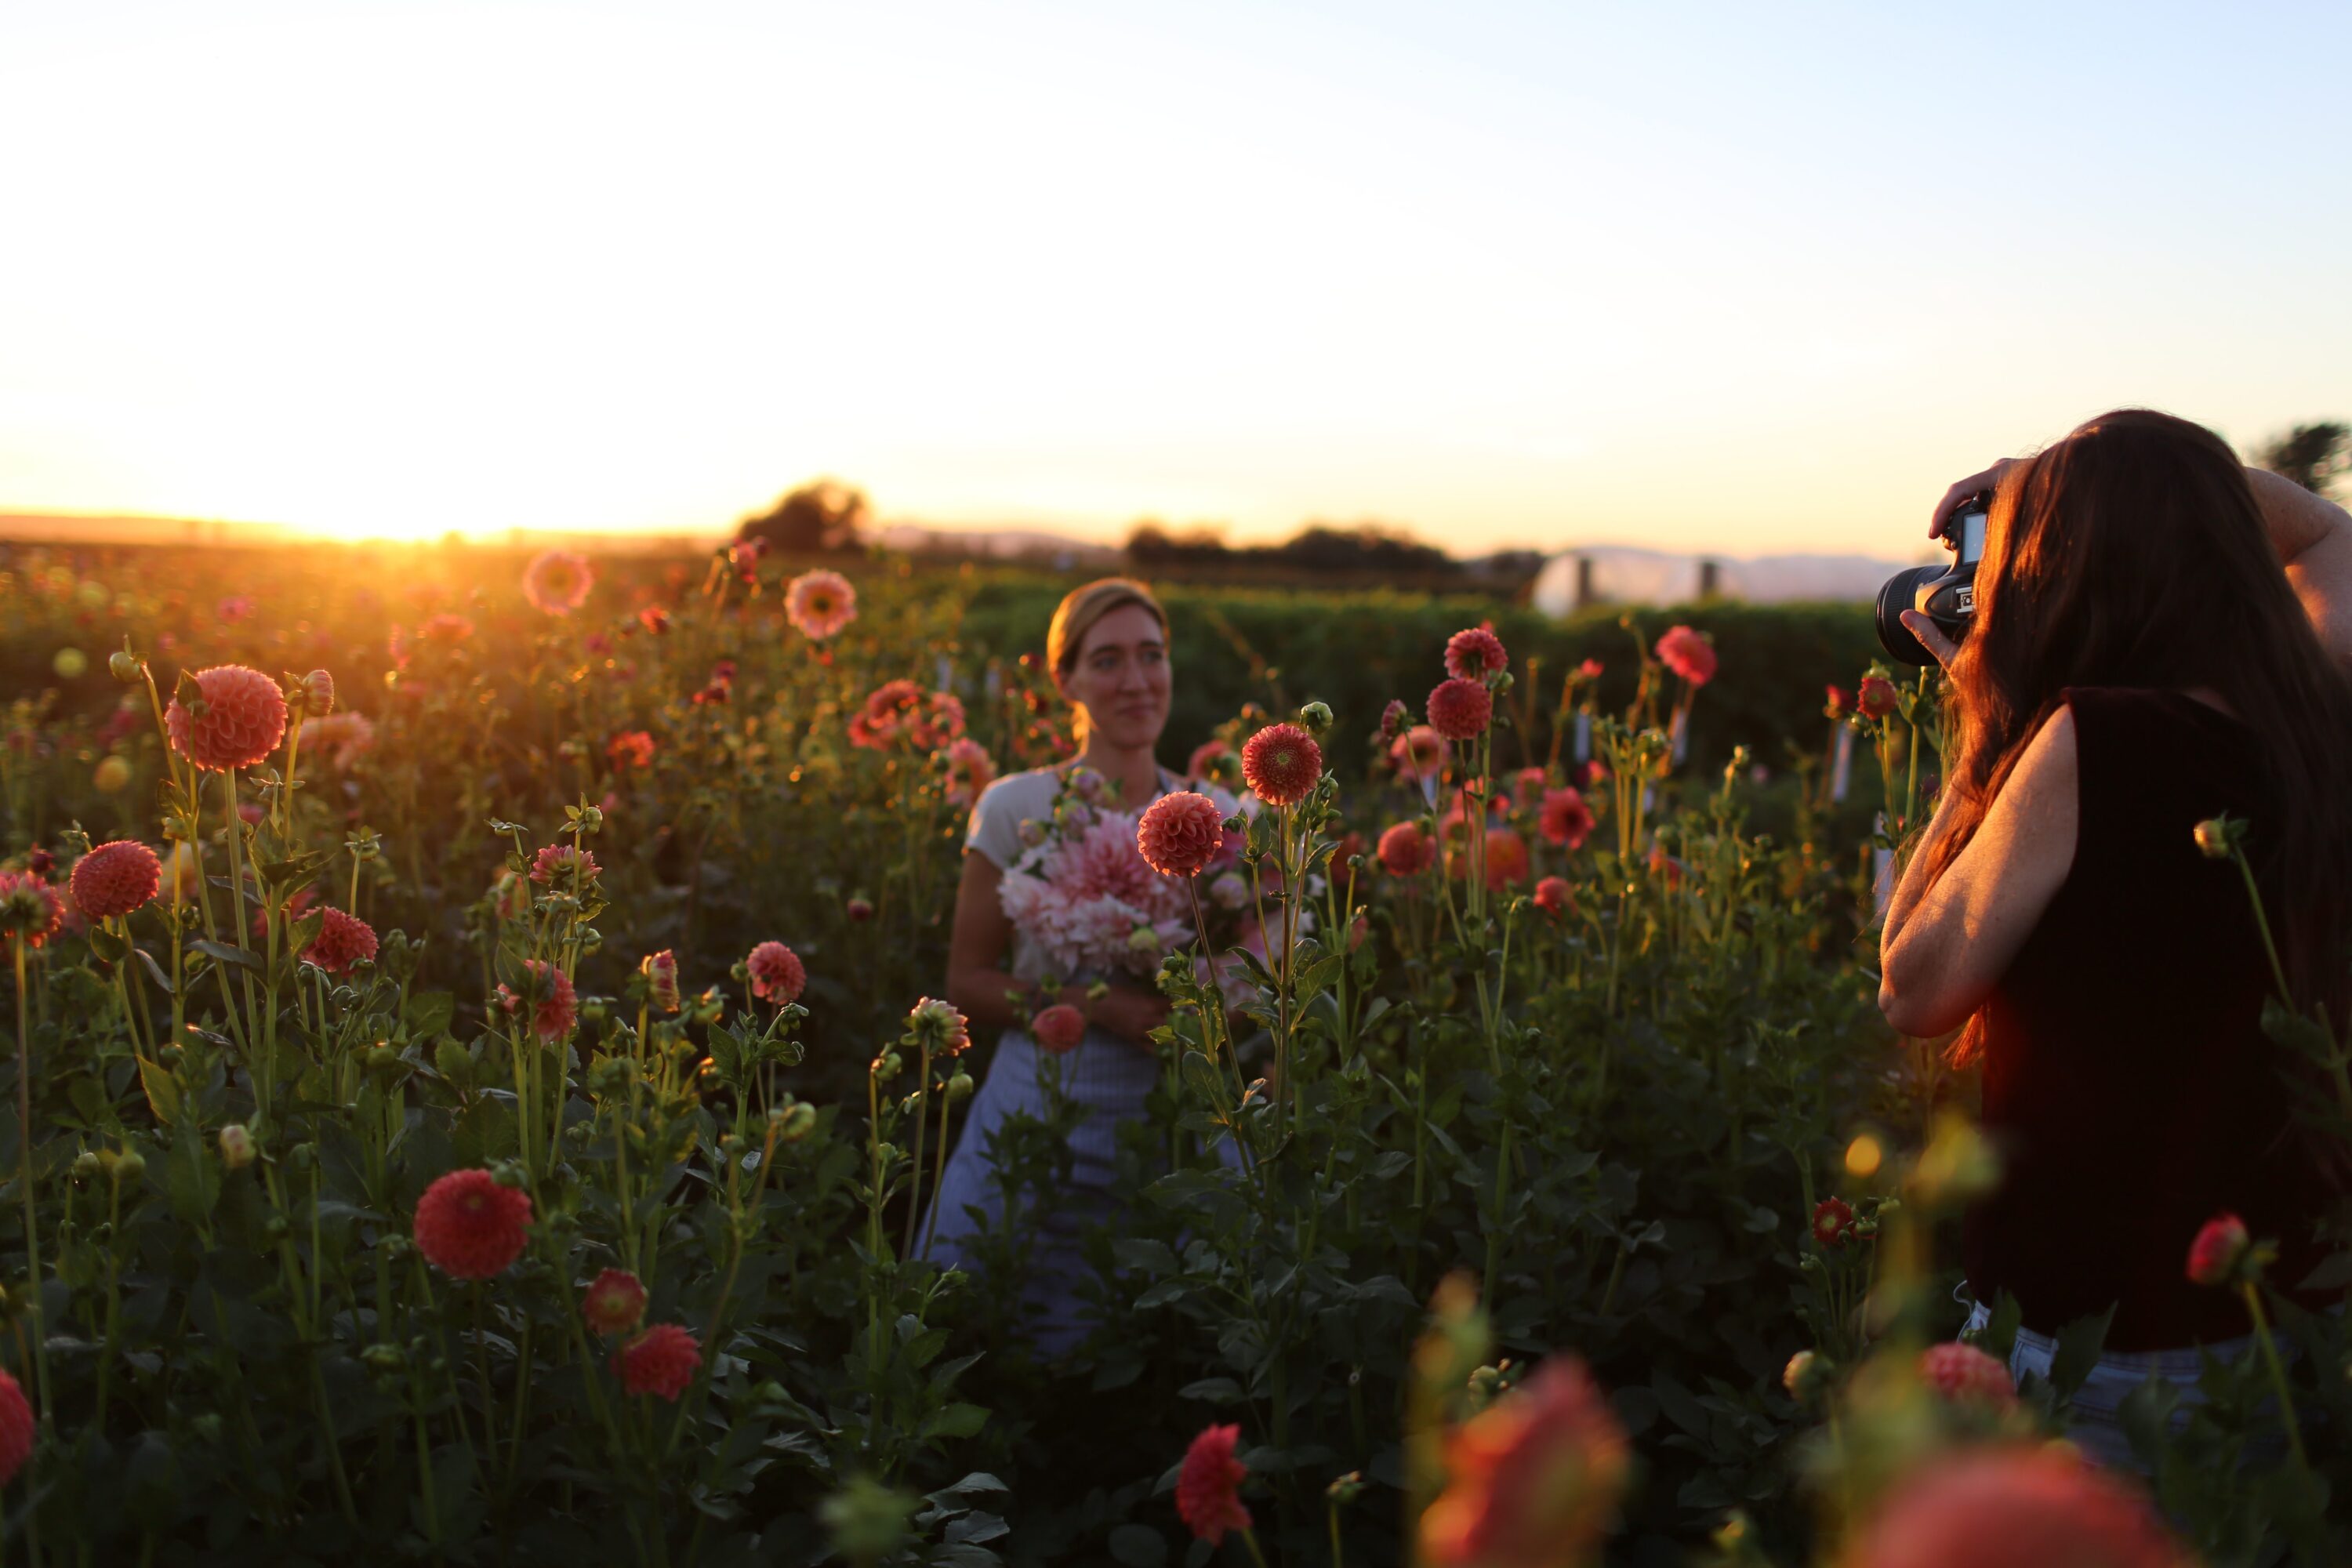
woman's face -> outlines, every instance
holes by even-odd
[[[1087,630],[1074,665],[1066,672],[1056,672],[1056,683],[1066,700],[1085,709],[1090,730],[1111,744],[1124,748],[1148,748],[1156,743],[1167,721],[1171,687],[1165,636],[1157,618],[1140,605],[1129,604],[1105,615]]]

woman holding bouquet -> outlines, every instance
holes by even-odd
[[[1112,1217],[1111,1186],[1118,1124],[1139,1116],[1162,1066],[1148,1038],[1170,1012],[1150,978],[1173,924],[1154,918],[1160,899],[1181,899],[1181,890],[1161,889],[1135,850],[1131,816],[1181,783],[1159,764],[1155,751],[1169,714],[1171,686],[1165,612],[1141,584],[1110,577],[1076,588],[1059,604],[1047,634],[1046,658],[1056,689],[1072,708],[1079,752],[1068,763],[1001,777],[981,795],[972,813],[950,938],[947,994],[974,1027],[1001,1027],[1002,1038],[946,1165],[931,1214],[922,1221],[932,1261],[967,1267],[973,1241],[1003,1217],[1005,1197],[990,1154],[991,1141],[1013,1116],[1048,1117],[1047,1074],[1066,1084],[1082,1117],[1069,1139],[1075,1167],[1055,1202],[1043,1213],[1021,1296],[1037,1316],[1034,1342],[1050,1354],[1072,1347],[1086,1331],[1076,1313],[1084,1228]],[[1078,871],[1051,871],[1038,864],[1090,818],[1105,830],[1087,834]],[[1072,931],[1083,925],[1121,951],[1097,957]],[[1235,803],[1212,787],[1206,791],[1228,815]],[[1046,1053],[1059,1047],[1062,1062],[1050,1068]],[[1058,885],[1084,877],[1083,889]]]

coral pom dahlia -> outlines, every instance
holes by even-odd
[[[1456,632],[1448,641],[1444,656],[1444,666],[1450,678],[1482,681],[1489,674],[1501,671],[1507,667],[1508,658],[1505,647],[1490,626],[1482,626]]]
[[[1470,742],[1486,730],[1491,721],[1493,705],[1490,690],[1482,682],[1451,678],[1432,690],[1425,709],[1430,727],[1447,741]]]
[[[341,975],[351,970],[359,962],[374,960],[378,951],[378,938],[370,924],[339,909],[329,907],[322,910],[322,923],[317,937],[301,955],[302,960],[331,974]]]
[[[1538,882],[1533,897],[1534,905],[1549,916],[1558,919],[1566,915],[1572,907],[1572,893],[1570,884],[1561,878],[1551,876],[1543,878]]]
[[[545,961],[527,960],[524,963],[533,998],[532,1030],[542,1042],[551,1043],[562,1038],[572,1028],[578,1018],[577,998],[572,981],[566,973]],[[502,1008],[510,1015],[522,1006],[525,997],[502,984],[497,989]]]
[[[2125,1483],[2062,1448],[2011,1447],[1960,1453],[1923,1467],[1896,1487],[1843,1562],[1856,1568],[1973,1568],[1979,1564],[2066,1564],[2073,1568],[2186,1568],[2193,1561],[2168,1533],[2145,1499]]]
[[[1207,795],[1188,792],[1174,792],[1159,798],[1143,813],[1137,829],[1138,849],[1146,862],[1163,876],[1197,876],[1217,855],[1223,846],[1223,816]]]
[[[533,606],[551,616],[568,616],[585,601],[594,578],[585,557],[567,551],[551,550],[541,552],[526,567],[522,582],[525,596]]]
[[[1397,823],[1385,830],[1377,843],[1376,854],[1384,869],[1392,876],[1406,877],[1417,875],[1428,869],[1435,859],[1437,841],[1416,823]]]
[[[1259,731],[1245,742],[1243,752],[1243,769],[1245,782],[1263,802],[1278,808],[1298,804],[1312,791],[1322,772],[1322,755],[1318,742],[1298,725],[1281,723]]]
[[[1050,1052],[1060,1055],[1074,1049],[1083,1041],[1087,1029],[1086,1018],[1072,1004],[1059,1003],[1042,1010],[1032,1020],[1031,1034],[1036,1044]]]
[[[165,713],[165,728],[173,748],[202,770],[226,772],[258,763],[273,751],[284,735],[289,713],[284,695],[276,681],[256,670],[241,666],[216,666],[186,678],[199,693],[193,706],[174,696]]]
[[[697,1337],[680,1324],[656,1324],[625,1343],[615,1354],[615,1368],[628,1394],[652,1394],[675,1404],[691,1384],[702,1359]]]
[[[2015,1383],[2006,1364],[1975,1346],[1953,1341],[1931,1346],[1921,1352],[1916,1365],[1922,1381],[1943,1398],[1956,1404],[1976,1403],[2004,1409],[2015,1403]]]
[[[502,1186],[487,1168],[450,1172],[433,1182],[417,1203],[413,1237],[425,1258],[454,1279],[487,1279],[502,1272],[522,1253],[533,1215],[530,1197],[520,1189]]]
[[[590,1285],[583,1299],[583,1316],[589,1327],[600,1335],[610,1336],[625,1332],[637,1326],[645,1312],[647,1298],[646,1288],[634,1273],[624,1269],[607,1268]]]
[[[1252,1516],[1238,1497],[1239,1487],[1248,1473],[1247,1467],[1234,1456],[1240,1432],[1238,1425],[1212,1426],[1202,1430],[1191,1443],[1180,1468],[1175,1498],[1180,1516],[1196,1537],[1215,1548],[1228,1531],[1249,1531]]]
[[[534,882],[567,889],[573,885],[575,875],[580,885],[593,883],[600,877],[601,869],[593,853],[573,844],[565,843],[543,847],[536,852],[529,879]]]
[[[1595,825],[1594,814],[1581,794],[1574,788],[1547,789],[1542,798],[1538,819],[1538,830],[1548,841],[1570,849],[1579,848],[1586,840]]]
[[[1711,644],[1700,634],[1686,626],[1675,626],[1661,636],[1654,650],[1660,661],[1694,687],[1706,684],[1717,671],[1717,657]]]
[[[0,871],[0,932],[15,936],[31,949],[43,947],[62,927],[64,910],[57,891],[34,872]]]
[[[782,1006],[796,1002],[805,986],[807,978],[804,965],[792,949],[780,942],[767,941],[757,944],[745,960],[753,993],[756,998]]]
[[[159,858],[146,845],[131,839],[103,844],[80,858],[70,874],[69,886],[75,903],[89,919],[101,920],[128,915],[152,900],[160,888],[162,869]]]
[[[830,570],[817,570],[795,577],[786,589],[785,606],[788,621],[813,641],[824,641],[838,634],[856,618],[856,595],[848,579]]]
[[[25,1394],[16,1380],[5,1370],[0,1370],[0,1487],[10,1481],[30,1458],[36,1440],[37,1422]]]

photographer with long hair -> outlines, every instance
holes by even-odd
[[[2023,1309],[2011,1369],[2047,1372],[2057,1330],[2115,1307],[2105,1358],[2074,1400],[2075,1437],[2094,1458],[2132,1465],[2115,1409],[2150,1373],[2171,1379],[2194,1404],[2200,1347],[2229,1356],[2252,1328],[2235,1293],[2191,1284],[2183,1266],[2199,1227],[2225,1211],[2281,1247],[2273,1279],[2294,1297],[2321,1253],[2315,1232],[2342,1194],[2345,1150],[2294,1116],[2313,1074],[2260,1028],[2273,969],[2238,871],[2199,852],[2194,825],[2224,813],[2250,823],[2247,848],[2294,1001],[2345,1019],[2352,859],[2352,515],[2276,475],[2247,469],[2210,430],[2161,413],[2134,409],[2102,415],[2040,453],[1959,480],[1937,508],[1992,489],[1970,630],[1958,647],[1916,610],[1902,621],[1947,668],[1954,750],[1937,809],[1887,906],[1879,1005],[1895,1029],[1919,1038],[1961,1030],[1952,1058],[1983,1063],[1982,1123],[2002,1153],[2001,1186],[1966,1216],[1963,1251],[1978,1327],[2002,1291]]]

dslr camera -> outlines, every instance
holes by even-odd
[[[1928,564],[1899,572],[1883,584],[1876,598],[1875,619],[1878,638],[1887,655],[1897,661],[1923,667],[1935,661],[1927,649],[1900,621],[1901,612],[1914,608],[1925,614],[1955,644],[1965,637],[1972,622],[1975,609],[1974,580],[1984,545],[1987,519],[1994,493],[1988,489],[1963,499],[1946,514],[1934,534],[1955,559],[1948,565]]]

